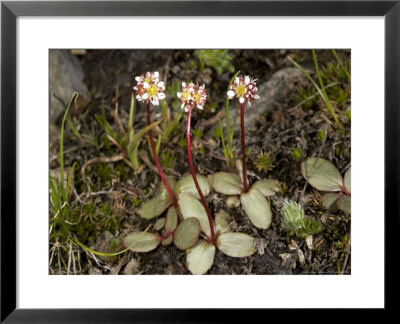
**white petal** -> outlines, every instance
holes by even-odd
[[[158,87],[164,87],[164,82],[162,81],[158,83],[157,86]]]
[[[158,106],[159,104],[159,100],[157,98],[153,98],[152,103],[153,105]]]
[[[199,105],[197,105],[197,108],[201,110],[203,109],[203,106]]]
[[[135,80],[138,82],[142,81],[141,80],[141,78],[142,77],[139,76],[135,77]]]
[[[189,111],[189,107],[187,106],[185,106],[185,112],[188,112]]]
[[[182,103],[181,105],[181,109],[183,109],[185,107],[185,103]]]
[[[143,83],[143,88],[146,89],[150,88],[149,87],[149,84],[146,82]]]
[[[239,84],[239,77],[236,77],[234,83]]]
[[[153,77],[158,77],[159,75],[159,71],[158,73],[157,71],[153,73]]]
[[[165,99],[165,94],[161,92],[158,93],[158,98],[162,100]]]
[[[245,83],[246,85],[250,83],[250,77],[249,76],[245,76]]]
[[[231,99],[233,98],[235,94],[234,91],[230,90],[227,92],[227,94],[230,100]]]
[[[138,89],[136,86],[132,88],[135,90],[139,90]]]
[[[140,95],[138,95],[137,94],[136,99],[140,101],[142,99]]]
[[[184,82],[182,82],[182,87],[186,87],[186,83]]]
[[[142,96],[142,99],[147,99],[148,97],[148,93],[144,93]]]
[[[243,103],[245,100],[242,96],[239,100],[240,103]]]
[[[253,98],[255,99],[259,99],[261,97],[258,95],[254,95]]]

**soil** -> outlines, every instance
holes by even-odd
[[[196,172],[206,176],[214,172],[228,171],[221,144],[211,129],[219,123],[212,118],[217,114],[223,116],[226,88],[233,73],[226,71],[220,74],[211,67],[201,67],[192,50],[89,50],[79,58],[85,73],[85,82],[92,94],[91,102],[83,109],[72,111],[72,119],[82,138],[78,138],[67,126],[64,137],[64,157],[67,170],[76,162],[71,204],[80,216],[79,222],[91,222],[91,226],[80,228],[80,233],[72,233],[82,243],[97,251],[110,252],[121,250],[121,238],[133,230],[144,230],[156,220],[142,220],[136,212],[141,203],[153,197],[160,183],[146,140],[140,145],[141,168],[133,170],[121,159],[111,160],[122,152],[107,139],[95,116],[105,112],[107,120],[116,131],[119,126],[114,114],[117,106],[120,125],[127,126],[134,77],[149,71],[159,71],[168,86],[175,81],[190,80],[206,83],[210,106],[201,112],[193,113],[192,128],[201,130],[205,135],[193,138],[193,155]],[[214,263],[208,274],[218,275],[237,274],[351,274],[350,230],[352,217],[339,210],[327,212],[322,206],[321,194],[307,183],[300,171],[300,163],[309,157],[318,156],[332,162],[342,174],[351,166],[350,120],[345,117],[345,110],[350,107],[350,80],[338,82],[349,95],[343,103],[332,102],[343,127],[340,131],[334,128],[328,111],[323,101],[317,96],[309,106],[297,98],[301,89],[314,90],[308,79],[304,79],[295,84],[288,94],[276,102],[272,111],[266,111],[258,117],[254,126],[246,130],[246,147],[251,149],[247,162],[250,183],[263,178],[278,179],[283,191],[269,198],[274,218],[269,229],[261,230],[254,227],[240,207],[228,209],[225,204],[226,197],[213,191],[207,199],[212,213],[227,209],[232,219],[231,227],[235,231],[246,233],[255,238],[257,253],[245,258],[233,258],[225,255],[217,250]],[[186,253],[173,246],[160,246],[149,253],[135,253],[130,251],[114,257],[95,256],[79,247],[68,244],[78,265],[70,269],[67,252],[57,251],[60,255],[52,258],[50,274],[190,274],[185,265]],[[267,81],[276,71],[293,66],[286,56],[292,57],[317,80],[311,50],[232,50],[234,69],[257,78],[258,85]],[[308,237],[313,240],[311,246],[303,239],[287,233],[281,226],[280,211],[284,198],[300,202],[307,216],[323,223],[323,231]],[[161,144],[160,151],[175,155],[175,162],[164,168],[165,173],[176,178],[189,174],[186,149],[179,144],[185,129],[185,114],[171,140]],[[59,167],[57,157],[60,122],[55,125],[58,132],[50,132],[50,169],[55,170]],[[316,51],[320,67],[338,64],[330,50]],[[271,170],[257,170],[257,158],[261,152],[268,153],[273,161]],[[133,127],[139,129],[145,126],[145,105],[138,104]],[[340,50],[338,54],[346,67],[350,64],[350,51]],[[239,133],[235,133],[233,145],[235,156],[240,157]],[[168,93],[167,100],[172,116],[179,111],[172,108],[173,98]],[[154,111],[153,120],[161,119],[161,112]],[[90,141],[89,130],[94,136],[97,146]],[[296,158],[294,148],[302,155]],[[157,139],[160,128],[154,130]],[[204,126],[204,121],[211,121],[209,125]],[[88,212],[88,205],[95,207]]]

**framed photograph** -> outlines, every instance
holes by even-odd
[[[330,308],[393,309],[394,300],[390,297],[398,280],[394,273],[393,256],[397,255],[393,238],[399,236],[399,166],[400,1],[214,1],[72,1],[1,1],[1,323],[38,322],[217,322],[234,321],[238,311],[263,313],[269,309]]]

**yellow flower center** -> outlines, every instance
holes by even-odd
[[[199,102],[200,98],[200,96],[197,92],[196,94],[195,92],[194,97],[195,102]]]
[[[157,94],[158,93],[158,89],[153,85],[149,87],[148,92],[150,96],[153,96]]]
[[[238,97],[242,97],[244,96],[246,92],[246,88],[245,85],[239,85],[236,89],[237,98]]]
[[[144,83],[146,83],[150,84],[151,80],[148,76],[147,78],[144,79]]]
[[[190,95],[190,92],[189,91],[185,91],[182,96],[183,97],[183,101],[187,101]]]

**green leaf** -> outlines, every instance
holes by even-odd
[[[176,229],[178,220],[176,210],[173,206],[169,208],[166,216],[165,229],[168,233],[172,233]]]
[[[138,211],[137,211],[140,216],[145,219],[149,220],[159,216],[170,206],[173,202],[166,189],[163,183],[161,182],[159,191],[158,195],[154,198],[142,204]],[[174,188],[176,181],[171,178],[167,178],[167,181],[171,188]]]
[[[166,221],[167,220],[163,217],[161,218],[159,218],[155,223],[153,227],[156,231],[158,231],[164,228]]]
[[[345,212],[345,213],[350,214],[351,214],[351,197],[346,195],[343,195],[338,199],[337,204],[338,208]]]
[[[148,252],[155,249],[160,243],[161,240],[159,235],[151,233],[143,232],[135,232],[128,234],[123,240],[123,246],[128,247],[135,243],[130,249],[131,251],[136,252]]]
[[[329,210],[333,209],[337,200],[340,196],[340,194],[338,193],[325,193],[322,198],[323,206],[328,210]]]
[[[240,197],[241,203],[246,214],[249,218],[253,225],[261,229],[267,229],[270,225],[272,221],[272,214],[269,202],[267,200],[262,194],[261,192],[256,189],[251,188],[247,193],[242,193]]]
[[[238,173],[238,174],[240,177],[242,184],[243,182],[243,172],[242,161],[238,159],[237,161],[236,159],[235,165],[237,169]]]
[[[127,147],[128,152],[132,152],[139,143],[140,139],[146,134],[147,134],[149,130],[153,129],[155,127],[163,121],[163,119],[161,119],[145,127],[136,133],[133,137],[129,142],[128,149]]]
[[[186,219],[179,224],[174,234],[174,238],[173,242],[176,247],[182,250],[186,250],[194,246],[198,240],[201,230],[200,223],[197,218],[192,217]]]
[[[237,174],[225,172],[219,172],[208,176],[210,182],[215,191],[227,195],[239,195],[242,191],[242,185],[240,177]]]
[[[229,208],[235,208],[240,206],[240,200],[238,196],[231,196],[227,198],[226,202],[226,206]]]
[[[166,246],[170,245],[173,241],[174,236],[171,233],[169,236],[161,241],[161,245]]]
[[[179,200],[180,210],[183,217],[185,219],[192,217],[196,218],[199,220],[202,230],[207,236],[211,237],[211,232],[210,225],[208,219],[207,213],[204,207],[196,198],[189,194],[185,193],[181,193],[179,196]]]
[[[347,191],[351,194],[351,169],[350,167],[346,173],[345,172],[344,179],[344,185]]]
[[[215,223],[216,235],[226,232],[230,231],[230,227],[229,225],[230,221],[230,217],[228,213],[226,211],[222,210],[215,216],[214,223]]]
[[[144,203],[142,205],[138,210],[137,212],[141,217],[141,218],[149,220],[159,216],[160,215],[172,204],[172,199],[168,196],[170,195],[164,195],[160,194],[155,197],[156,198],[151,199]]]
[[[229,256],[234,257],[244,257],[249,256],[255,253],[257,251],[254,247],[254,238],[246,234],[242,233],[227,232],[220,234],[217,238],[217,246],[220,251]]]
[[[191,174],[182,178],[177,182],[175,187],[174,192],[177,197],[181,193],[188,193],[200,199],[198,192]],[[208,196],[211,190],[211,187],[206,177],[199,175],[197,175],[197,180],[204,197]]]
[[[324,159],[320,158],[309,158],[301,164],[301,171],[303,175],[313,187],[319,190],[326,191],[341,191],[343,184],[343,180],[341,175],[337,168],[330,162]]]
[[[265,179],[255,182],[252,186],[253,189],[257,189],[259,191],[266,197],[274,195],[278,192],[280,191],[280,184],[278,180],[266,179]]]
[[[201,275],[206,273],[212,266],[214,261],[215,253],[215,246],[203,240],[199,240],[196,246],[187,251],[186,265],[191,273],[197,275]]]

